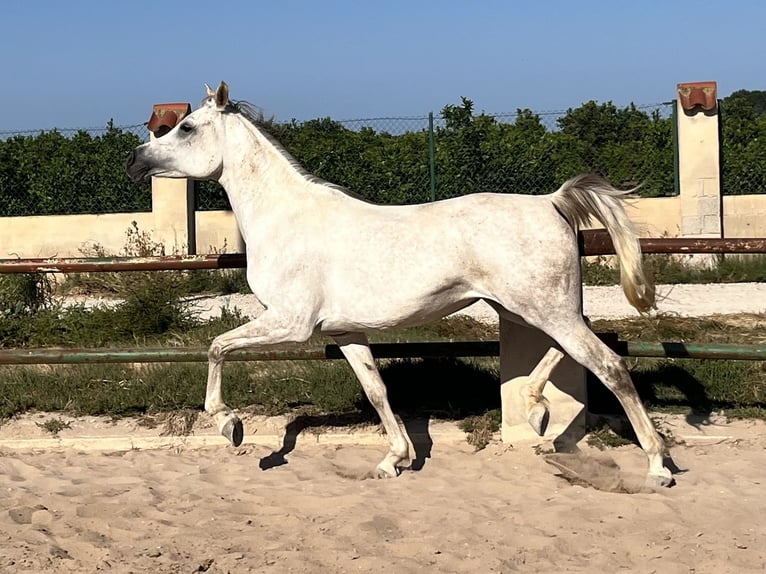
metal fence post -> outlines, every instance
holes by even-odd
[[[673,164],[674,174],[674,195],[679,197],[680,193],[679,166],[679,151],[678,128],[678,103],[676,99],[671,102],[672,108],[672,113],[671,117],[672,127]]]
[[[429,112],[428,118],[429,124],[429,157],[430,179],[430,200],[433,202],[436,198],[435,162],[435,146],[434,135],[433,112]]]

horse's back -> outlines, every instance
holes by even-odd
[[[541,275],[554,279],[573,274],[577,260],[574,234],[547,196],[527,196],[484,193],[419,205],[386,207],[366,204],[356,212],[348,212],[335,221],[333,239],[313,244],[317,254],[312,258],[325,290],[323,320],[328,328],[349,328],[362,324],[374,329],[424,321],[455,310],[477,299],[486,299],[510,304],[511,299],[540,297]],[[568,286],[553,287],[555,300],[568,296]]]
[[[575,234],[569,225],[556,209],[549,195],[534,195],[482,193],[467,195],[430,205],[437,228],[452,230],[447,235],[455,242],[473,250],[478,258],[482,254],[492,257],[496,255],[502,257],[517,256],[532,260],[560,259],[564,254],[576,248]]]

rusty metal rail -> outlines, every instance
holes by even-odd
[[[766,238],[641,238],[640,243],[643,253],[648,254],[760,254],[766,253]],[[579,234],[580,255],[610,255],[616,253],[611,239],[606,230],[586,230]]]
[[[0,273],[59,273],[144,271],[167,270],[230,269],[247,267],[245,254],[231,254],[186,255],[147,257],[64,258],[0,259]],[[766,238],[701,239],[693,238],[644,238],[639,241],[645,254],[656,254],[749,253],[753,254],[766,253]],[[587,230],[580,233],[579,240],[580,255],[609,255],[615,253],[611,239],[605,230]]]
[[[230,254],[189,255],[144,257],[70,258],[58,258],[0,259],[0,273],[57,273],[147,271],[172,270],[223,269],[246,268],[245,254]]]

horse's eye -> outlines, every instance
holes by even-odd
[[[185,133],[189,133],[193,130],[193,126],[187,123],[182,123],[179,127],[180,130]]]

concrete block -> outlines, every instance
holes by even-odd
[[[703,215],[703,220],[702,233],[707,234],[714,234],[720,237],[721,231],[721,220],[720,215],[716,214],[712,215]]]
[[[683,215],[681,223],[682,236],[690,236],[702,234],[702,218],[698,215]]]
[[[721,204],[719,196],[714,196],[710,197],[705,197],[699,198],[698,210],[700,214],[705,216],[709,215],[713,215],[718,216],[721,210]]]

